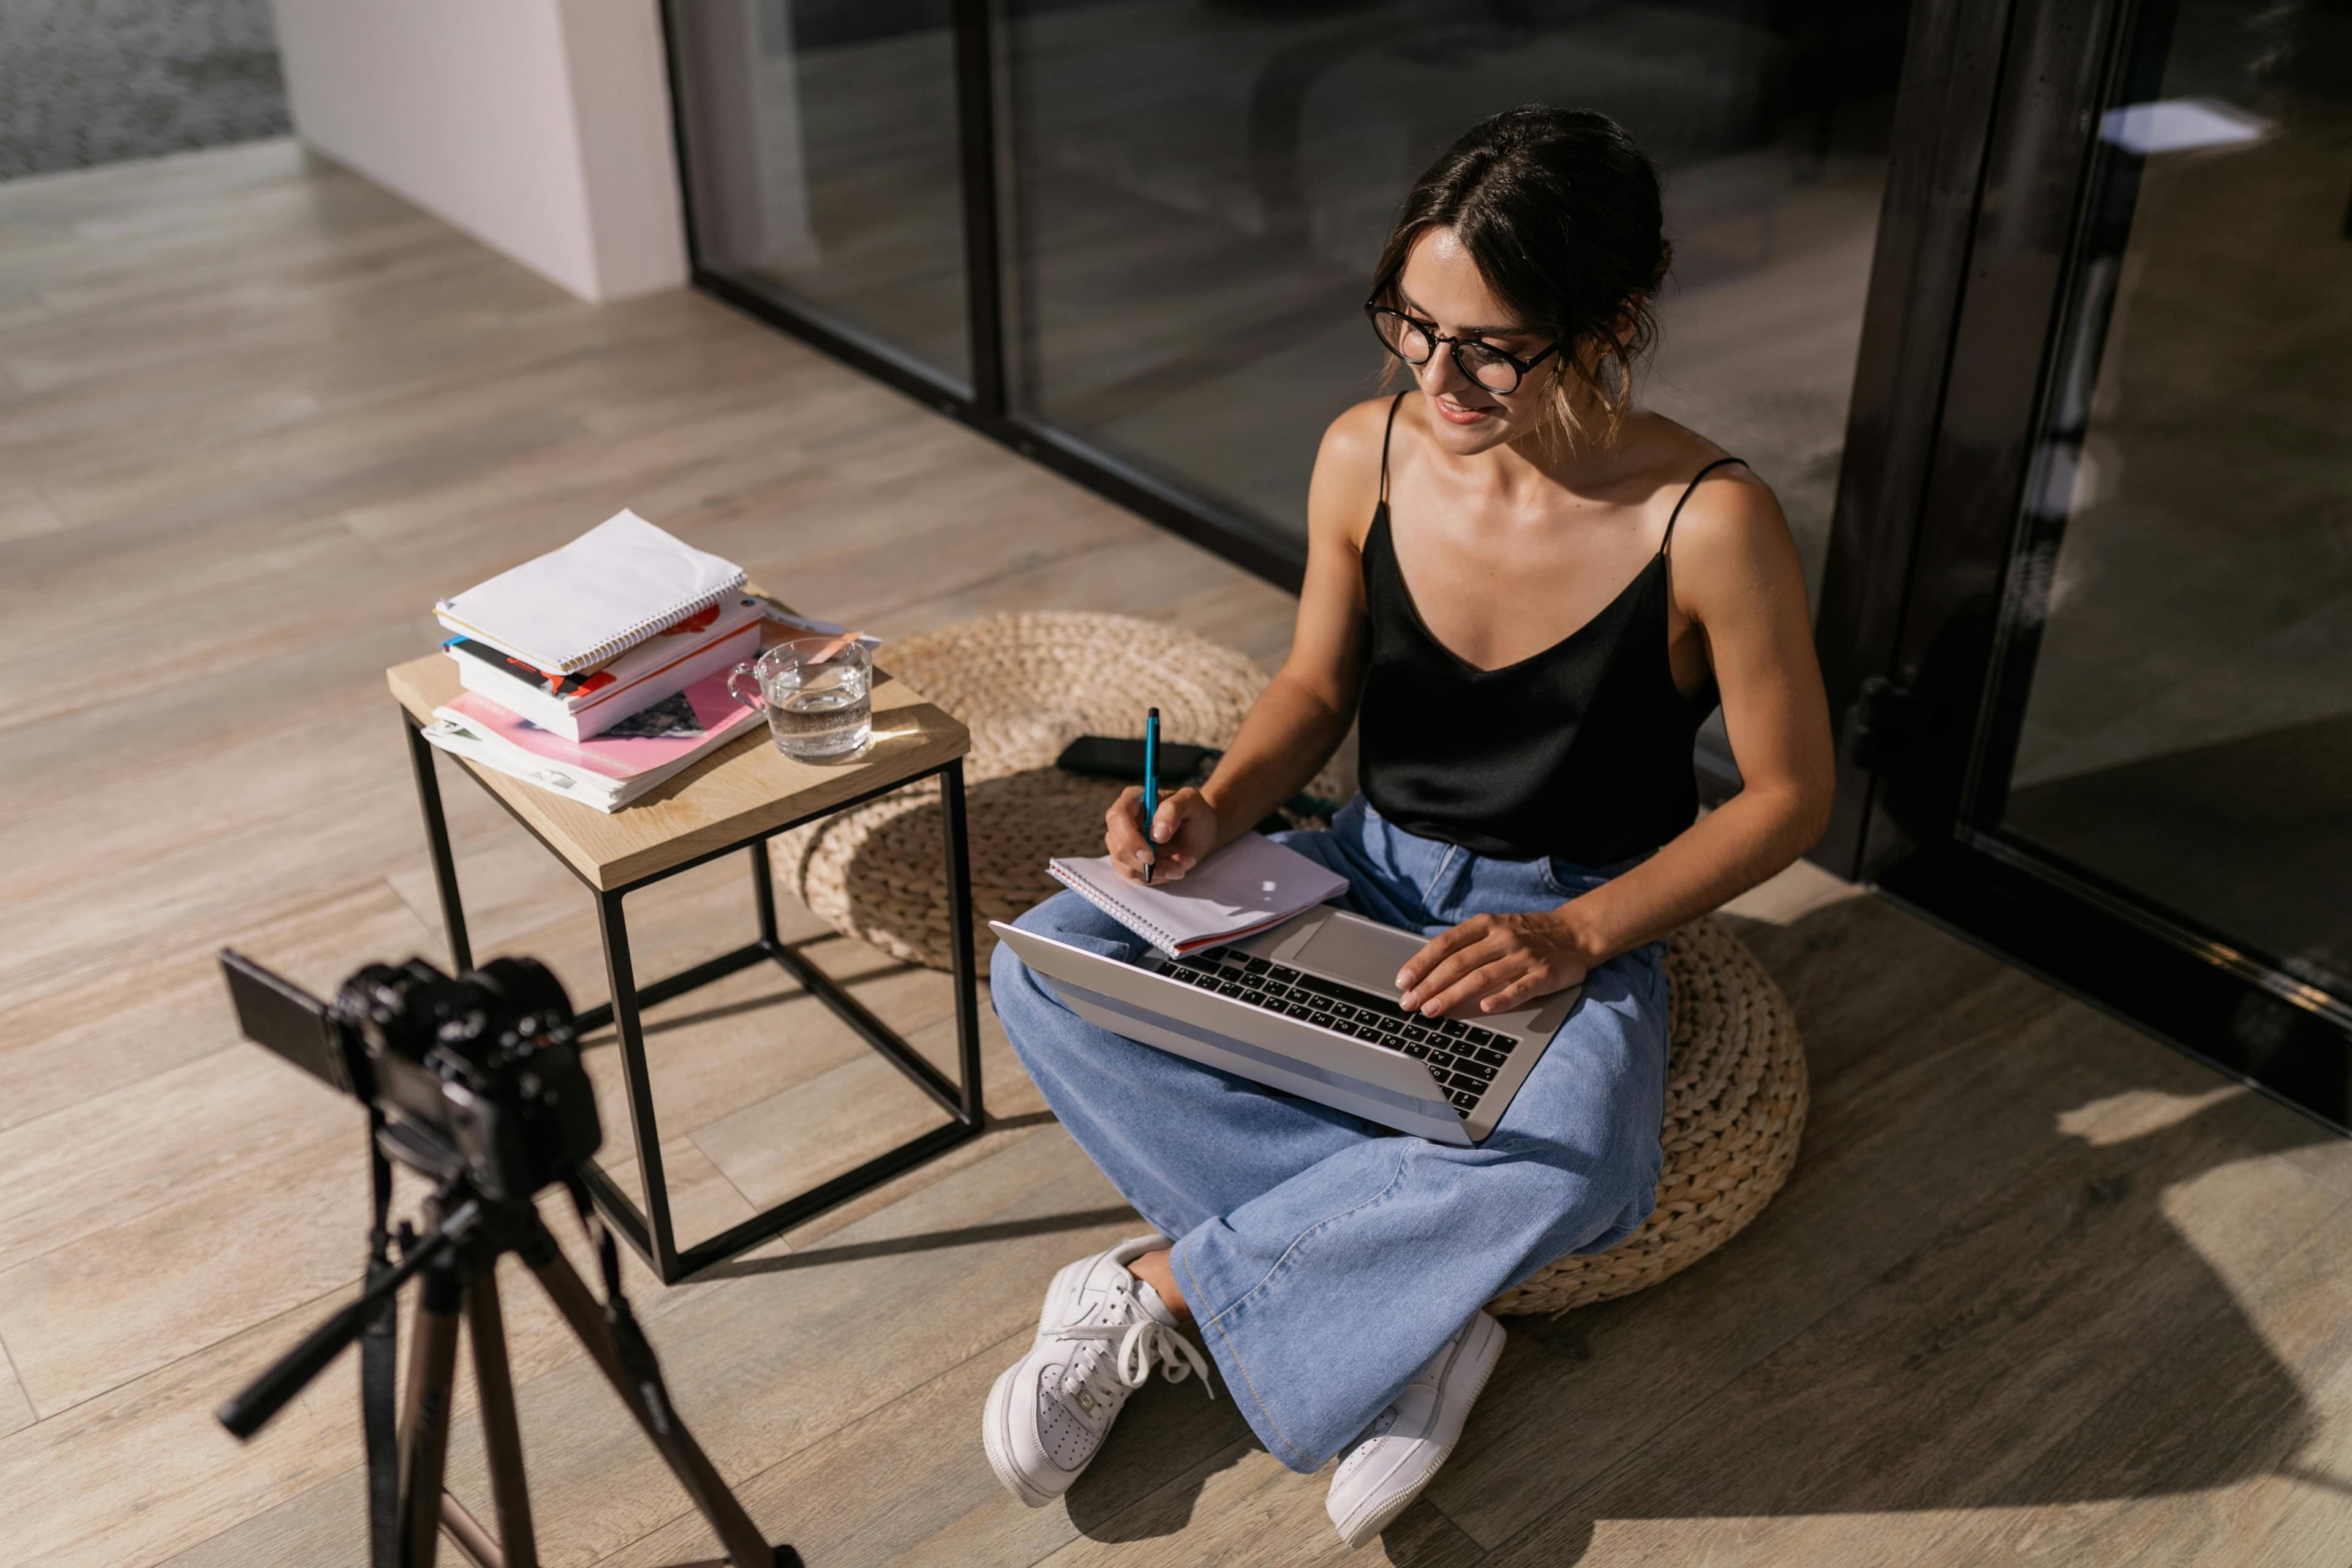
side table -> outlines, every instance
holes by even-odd
[[[585,1173],[593,1201],[666,1284],[679,1280],[866,1190],[983,1131],[977,989],[972,953],[962,763],[971,741],[962,724],[877,668],[873,696],[876,742],[857,762],[830,765],[794,763],[775,751],[763,724],[636,803],[610,815],[493,771],[451,758],[594,895],[612,1002],[579,1015],[582,1034],[612,1023],[621,1055],[633,1140],[647,1202],[643,1210],[594,1163]],[[644,1009],[764,961],[785,970],[951,1118],[941,1126],[681,1251],[675,1242],[641,1017]],[[792,827],[936,775],[942,784],[944,873],[949,882],[960,1076],[952,1081],[779,935],[767,840]],[[647,986],[636,984],[623,908],[627,893],[740,850],[751,858],[758,939]],[[436,751],[420,731],[461,689],[448,657],[435,654],[388,669],[388,682],[400,705],[453,963],[459,973],[473,963],[435,764]]]

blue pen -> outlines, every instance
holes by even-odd
[[[1142,786],[1142,806],[1147,851],[1143,879],[1149,885],[1157,853],[1151,847],[1151,830],[1157,809],[1157,746],[1159,729],[1159,714],[1156,706],[1148,710],[1144,748],[1144,779]]]

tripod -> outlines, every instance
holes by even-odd
[[[610,1234],[595,1226],[608,1292],[602,1310],[530,1201],[493,1202],[460,1174],[450,1175],[425,1208],[426,1235],[407,1232],[398,1266],[385,1258],[382,1215],[390,1176],[379,1152],[377,1254],[367,1289],[219,1411],[221,1421],[238,1437],[249,1436],[353,1339],[362,1337],[362,1411],[368,1421],[372,1544],[378,1568],[435,1568],[439,1531],[446,1531],[478,1568],[539,1568],[496,1272],[498,1259],[510,1251],[533,1273],[619,1399],[641,1426],[720,1541],[727,1556],[677,1568],[800,1568],[801,1559],[790,1546],[771,1547],[673,1411],[658,1369],[620,1290],[617,1258]],[[487,1466],[499,1531],[496,1540],[444,1486],[460,1318],[469,1331]],[[395,1443],[391,1430],[392,1316],[401,1287],[423,1276],[412,1320],[409,1376]],[[379,1142],[408,1162],[404,1127],[378,1127]],[[573,1193],[588,1220],[583,1192]]]

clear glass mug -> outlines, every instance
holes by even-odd
[[[871,651],[854,637],[815,635],[789,638],[764,650],[756,660],[736,666],[728,675],[728,689],[740,703],[765,711],[775,748],[787,757],[809,763],[854,759],[871,743]]]

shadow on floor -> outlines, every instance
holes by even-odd
[[[1759,1223],[1718,1254],[1650,1291],[1550,1320],[1514,1318],[1505,1359],[1446,1471],[1385,1538],[1391,1562],[1434,1563],[1467,1547],[1447,1519],[1509,1563],[1574,1563],[1604,1520],[1790,1517],[2063,1505],[2193,1493],[2275,1473],[2351,1488],[2295,1460],[2321,1427],[2310,1400],[2236,1293],[2252,1280],[2337,1278],[2343,1198],[2265,1157],[2336,1142],[2334,1135],[1866,897],[1743,932],[1789,992],[1807,1033],[1815,1102],[1797,1173]],[[1067,1505],[1087,1537],[1124,1542],[1184,1529],[1205,1481],[1255,1446],[1232,1403],[1138,1399]]]
[[[782,1273],[915,1252],[978,1245],[1059,1231],[1087,1229],[1133,1217],[1133,1211],[1121,1204],[1100,1208],[930,1232],[869,1242],[821,1246],[777,1256],[730,1260],[711,1266],[699,1278],[709,1280]],[[992,1131],[1053,1120],[1046,1112],[991,1121]]]
[[[1549,1321],[1518,1319],[1496,1387],[1432,1498],[1512,1561],[1578,1562],[1601,1520],[1782,1517],[2068,1505],[2206,1491],[2268,1474],[2289,1474],[2321,1425],[2302,1384],[2239,1298],[2248,1282],[2304,1267],[2336,1273],[2310,1247],[2340,1215],[2342,1198],[2264,1158],[2339,1142],[2332,1132],[1971,952],[1874,900],[1856,899],[1782,926],[1742,931],[1796,1002],[1814,1078],[1814,1106],[1797,1173],[1762,1220],[1717,1256],[1654,1291]],[[1570,1439],[1575,1423],[1597,1426],[1619,1452]],[[1643,1392],[1650,1414],[1622,1412],[1627,1396]]]

